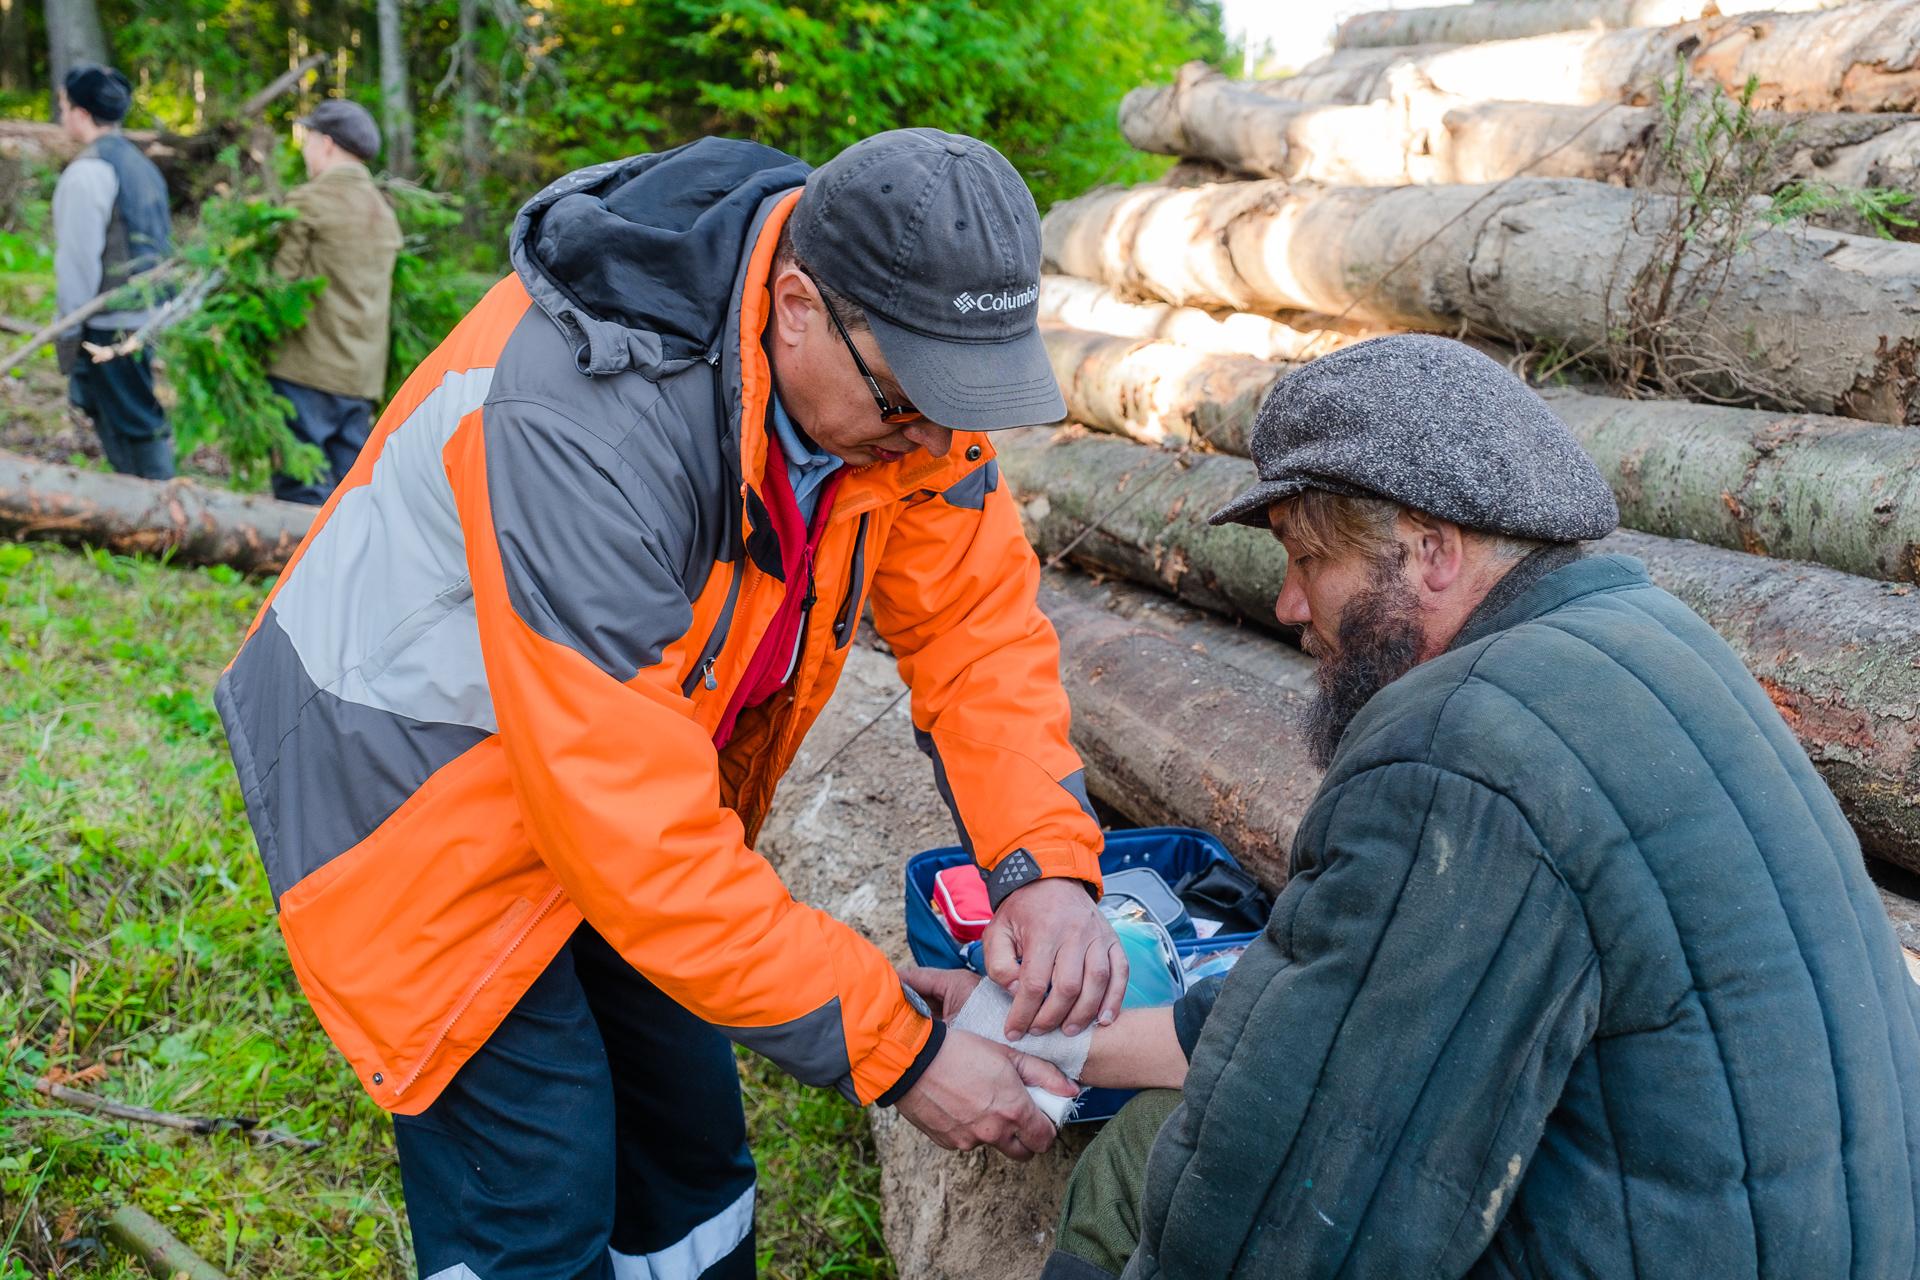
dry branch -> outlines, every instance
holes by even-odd
[[[1848,0],[1702,0],[1485,0],[1467,5],[1362,12],[1342,23],[1335,37],[1336,48],[1359,48],[1444,43],[1470,43],[1516,39],[1569,31],[1665,26],[1697,20],[1711,14],[1804,11],[1838,7]]]
[[[1920,870],[1920,663],[1920,597],[1909,585],[1881,583],[1813,565],[1781,562],[1678,540],[1621,532],[1597,544],[1597,550],[1637,556],[1656,582],[1683,600],[1721,634],[1774,700],[1841,802],[1869,853]],[[1241,491],[1253,475],[1247,461],[1220,455],[1177,454],[1083,433],[1036,430],[1003,436],[1000,462],[1022,503],[1030,535],[1043,557],[1074,543],[1071,558],[1086,566],[1144,583],[1209,609],[1278,630],[1272,611],[1285,571],[1285,552],[1267,533],[1242,526],[1211,530],[1205,516]]]
[[[1140,150],[1204,160],[1238,173],[1329,185],[1377,186],[1492,182],[1520,176],[1581,178],[1631,185],[1642,174],[1661,125],[1655,107],[1550,105],[1527,102],[1460,103],[1427,93],[1357,105],[1321,105],[1284,101],[1196,62],[1187,65],[1172,84],[1135,88],[1121,103],[1118,121],[1127,140]],[[1848,188],[1887,187],[1920,195],[1920,115],[1830,113],[1758,113],[1757,128],[1784,131],[1773,165],[1759,185],[1771,193],[1792,182],[1821,181]],[[1820,216],[1820,224],[1850,231],[1870,230],[1855,215],[1840,211]]]
[[[1920,107],[1920,0],[1877,0],[1818,12],[1719,16],[1662,28],[1571,32],[1481,44],[1337,50],[1288,80],[1274,82],[1269,92],[1297,102],[1358,103],[1424,89],[1466,101],[1506,100],[1566,104],[1657,102],[1659,85],[1683,63],[1691,79],[1718,84],[1736,94],[1751,76],[1757,83],[1755,108],[1794,111],[1909,111]]]
[[[103,1225],[102,1233],[109,1241],[134,1256],[149,1273],[161,1280],[227,1280],[223,1273],[191,1250],[155,1218],[135,1206],[127,1205],[114,1210]]]
[[[203,487],[185,479],[160,482],[42,462],[0,449],[0,535],[17,539],[41,538],[102,547],[121,553],[170,554],[184,563],[229,565],[244,572],[271,573],[281,570],[310,525],[317,508]]]
[[[285,1146],[304,1151],[318,1150],[322,1145],[319,1141],[300,1138],[284,1130],[260,1127],[258,1120],[248,1117],[199,1117],[167,1112],[112,1100],[45,1079],[35,1081],[35,1090],[52,1100],[74,1108],[110,1118],[203,1135],[231,1132],[243,1133],[254,1144],[265,1146]]]
[[[1783,559],[1814,561],[1855,575],[1920,583],[1920,432],[1845,419],[1652,400],[1630,401],[1551,387],[1542,393],[1610,481],[1627,527]],[[1170,344],[1050,328],[1044,334],[1073,421],[1150,444],[1201,442],[1220,452],[1244,454],[1253,411],[1289,365],[1193,352]]]
[[[1473,332],[1498,339],[1515,335],[1599,355],[1616,339],[1616,293],[1645,263],[1650,241],[1633,228],[1658,219],[1670,199],[1577,180],[1529,178],[1488,186],[1296,189],[1278,180],[1168,189],[1100,190],[1053,207],[1043,223],[1046,255],[1053,269],[1177,304],[1263,312],[1290,309],[1347,315],[1379,326]],[[1719,305],[1666,337],[1675,350],[1703,363],[1694,375],[1704,395],[1894,423],[1920,420],[1920,247],[1821,230],[1762,229],[1731,261]]]

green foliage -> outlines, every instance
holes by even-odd
[[[676,120],[686,134],[713,131],[745,134],[820,163],[867,134],[894,127],[926,124],[979,136],[999,146],[1022,171],[1044,205],[1102,180],[1130,180],[1148,163],[1121,139],[1112,120],[1120,95],[1140,82],[1169,75],[1183,60],[1224,54],[1215,10],[1183,10],[1159,0],[1114,0],[1093,6],[1074,0],[987,4],[963,0],[819,0],[798,6],[769,0],[678,0],[658,7],[659,30],[687,59],[661,61],[688,84],[662,85],[666,99],[712,110]]]
[[[98,1219],[120,1202],[140,1205],[230,1276],[399,1280],[413,1275],[389,1123],[327,1041],[295,979],[273,917],[271,897],[208,692],[271,585],[222,569],[173,569],[150,559],[0,542],[0,1028],[0,1276],[84,1276],[94,1280],[138,1280],[145,1272],[97,1252]],[[893,1276],[877,1231],[879,1171],[864,1115],[831,1093],[802,1087],[756,1059],[742,1062],[750,1134],[759,1158],[761,1270],[771,1280]],[[75,1087],[134,1104],[209,1116],[247,1115],[324,1143],[311,1155],[253,1146],[235,1133],[198,1137],[113,1122],[56,1106],[32,1091],[33,1080],[50,1072],[81,1073]]]
[[[211,199],[202,209],[200,225],[177,254],[191,277],[218,279],[198,307],[158,333],[154,344],[177,396],[171,414],[178,449],[185,455],[204,444],[214,445],[229,461],[236,488],[261,488],[276,468],[305,479],[325,462],[318,448],[299,442],[288,425],[292,405],[272,391],[265,374],[276,343],[303,323],[323,281],[286,281],[272,270],[280,225],[295,218],[295,212],[252,199]]]
[[[1639,194],[1607,297],[1609,340],[1599,357],[1624,393],[1650,391],[1670,397],[1792,406],[1795,394],[1748,349],[1749,344],[1717,322],[1736,266],[1758,237],[1845,210],[1880,235],[1915,222],[1902,212],[1912,199],[1905,193],[1881,189],[1847,190],[1823,183],[1784,182],[1796,134],[1790,117],[1764,117],[1753,108],[1759,80],[1751,76],[1735,94],[1714,82],[1692,82],[1683,57],[1659,90],[1660,130],[1637,182]]]
[[[1907,212],[1916,199],[1911,193],[1885,188],[1847,188],[1824,182],[1791,182],[1773,193],[1766,220],[1775,225],[1786,225],[1837,211],[1849,213],[1880,238],[1895,238],[1898,230],[1920,227],[1920,222]]]
[[[389,179],[385,189],[403,233],[403,246],[395,262],[392,290],[390,345],[386,394],[390,398],[418,364],[426,358],[482,296],[491,281],[490,277],[460,269],[457,231],[463,220],[459,206],[444,196],[410,183]]]

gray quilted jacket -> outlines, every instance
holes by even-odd
[[[1473,620],[1452,649],[1380,692],[1353,723],[1296,840],[1292,873],[1267,930],[1203,1011],[1184,1104],[1162,1131],[1150,1161],[1141,1244],[1127,1277],[1636,1277],[1890,1280],[1915,1276],[1920,1176],[1920,1004],[1847,821],[1766,695],[1712,630],[1623,556],[1566,564]]]

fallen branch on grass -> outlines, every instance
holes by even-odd
[[[322,1145],[319,1141],[300,1138],[284,1130],[261,1127],[258,1120],[250,1117],[199,1117],[161,1111],[108,1099],[44,1079],[35,1082],[35,1090],[52,1100],[79,1110],[116,1119],[204,1135],[228,1132],[240,1132],[257,1145],[290,1147],[302,1151],[318,1150]]]
[[[135,1206],[128,1205],[116,1209],[103,1224],[102,1233],[108,1241],[136,1257],[149,1272],[168,1280],[228,1280],[222,1272],[195,1253],[150,1215]]]

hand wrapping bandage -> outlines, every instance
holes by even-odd
[[[1008,1041],[1003,1032],[1014,999],[990,979],[983,979],[957,1013],[947,1020],[949,1028],[965,1031],[1051,1063],[1077,1083],[1091,1047],[1093,1028],[1069,1037],[1058,1029],[1044,1034],[1029,1033],[1017,1042]],[[1032,1099],[1058,1129],[1077,1106],[1077,1099],[1059,1096],[1040,1086],[1026,1086]]]

